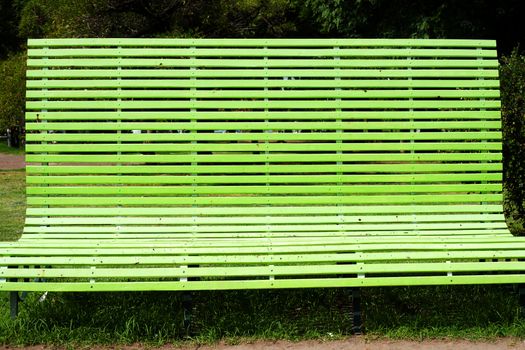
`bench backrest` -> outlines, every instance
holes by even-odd
[[[27,102],[27,191],[28,215],[26,233],[48,237],[143,237],[150,233],[189,234],[212,232],[289,235],[374,229],[396,231],[416,222],[421,229],[439,230],[456,221],[473,221],[501,212],[501,144],[498,66],[494,40],[228,39],[38,39],[28,41]]]

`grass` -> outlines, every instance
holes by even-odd
[[[22,148],[18,148],[8,147],[6,141],[0,141],[0,153],[4,153],[16,155],[23,155],[24,153],[24,149]]]
[[[194,316],[192,327],[196,335],[189,338],[183,324],[181,293],[156,292],[152,293],[50,293],[44,302],[38,302],[40,295],[31,293],[22,304],[20,316],[14,321],[9,319],[8,293],[0,293],[0,344],[17,345],[45,344],[70,347],[88,347],[94,345],[143,343],[153,345],[184,342],[209,343],[224,340],[230,343],[256,339],[336,339],[348,336],[351,328],[350,309],[350,290],[341,288],[335,289],[236,291],[211,291],[194,293]],[[519,317],[517,293],[509,286],[439,286],[425,287],[367,288],[362,290],[362,300],[368,338],[384,337],[400,339],[455,338],[490,340],[502,336],[525,338],[525,320]],[[2,198],[0,240],[12,240],[18,236],[23,226],[24,208],[24,173],[19,170],[0,173],[0,193]]]

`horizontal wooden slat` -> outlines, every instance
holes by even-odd
[[[458,174],[454,173],[448,174],[389,174],[345,175],[264,175],[230,175],[220,176],[214,175],[210,176],[206,175],[193,176],[189,175],[174,176],[164,175],[57,175],[26,176],[26,184],[151,184],[230,184],[263,183],[277,184],[284,183],[365,183],[401,183],[408,182],[413,183],[454,182],[495,181],[501,183],[502,175],[497,173],[472,173]]]
[[[112,79],[104,79],[90,80],[86,79],[72,80],[29,80],[25,83],[28,89],[59,88],[86,88],[90,89],[97,88],[174,88],[178,89],[185,88],[332,88],[428,88],[449,88],[453,89],[464,88],[499,88],[499,81],[492,79],[445,79],[441,80],[431,79],[344,79],[335,80],[331,79],[237,79]]]
[[[438,49],[400,48],[359,48],[355,49],[339,48],[310,48],[306,49],[296,48],[252,48],[248,50],[241,48],[119,48],[83,48],[79,49],[71,48],[64,49],[58,48],[48,49],[28,48],[29,57],[113,57],[121,59],[125,57],[208,57],[293,57],[352,57],[428,57],[436,58],[461,57],[489,57],[493,58],[497,56],[496,50],[486,49],[480,50],[476,48],[468,49],[452,49],[442,48]]]
[[[187,59],[165,58],[123,58],[119,59],[103,58],[55,58],[51,59],[43,58],[28,58],[27,67],[150,67],[170,68],[193,67],[240,67],[245,68],[262,67],[283,68],[287,67],[302,68],[310,67],[317,68],[335,67],[346,68],[377,68],[381,67],[388,68],[396,67],[432,68],[496,68],[499,62],[495,59],[442,59],[424,58],[408,60],[404,59],[349,59],[343,58],[338,60],[330,59],[295,59],[277,58],[269,59],[257,58],[235,59],[231,58],[227,59],[215,59],[197,58]]]
[[[168,278],[193,277],[268,276],[320,275],[353,274],[362,273],[375,274],[379,273],[388,274],[403,272],[407,273],[426,272],[468,272],[491,271],[518,271],[524,268],[525,262],[489,262],[485,264],[461,262],[451,263],[385,264],[349,265],[281,266],[235,267],[204,267],[194,268],[172,267],[144,269],[124,268],[101,268],[97,269],[83,268],[69,269],[65,268],[51,269],[0,269],[0,277],[34,278],[38,277],[57,278],[111,278],[117,274],[123,278]]]
[[[102,155],[84,155],[80,158],[76,155],[40,155],[30,154],[26,155],[26,162],[53,162],[86,163],[94,162],[105,163],[189,163],[193,162],[204,163],[259,163],[263,162],[280,163],[299,163],[356,162],[394,162],[398,161],[405,162],[452,161],[482,161],[501,160],[503,156],[499,153],[486,153],[389,153],[330,154],[304,154],[297,153],[291,154],[249,154],[213,155]]]
[[[25,96],[30,99],[35,98],[71,98],[75,99],[98,98],[178,98],[223,98],[227,99],[250,98],[276,98],[289,99],[312,98],[393,98],[495,98],[499,97],[499,90],[493,90],[378,90],[295,90],[291,91],[281,90],[261,90],[257,91],[235,90],[156,90],[153,89],[149,90],[51,90],[37,91],[29,90]]]
[[[302,77],[332,78],[336,77],[347,78],[420,78],[424,77],[445,78],[498,78],[498,69],[337,69],[252,69],[209,69],[205,67],[200,69],[74,69],[27,70],[27,78],[105,78],[164,78],[240,78],[248,78],[265,77],[269,78]]]
[[[385,250],[385,245],[381,243],[339,243],[329,244],[316,243],[310,244],[300,244],[276,245],[268,246],[261,242],[256,246],[217,246],[197,247],[190,245],[173,247],[169,242],[167,244],[148,247],[144,247],[145,243],[141,246],[139,241],[135,246],[131,246],[122,240],[118,240],[118,246],[112,246],[109,240],[110,245],[105,247],[103,239],[89,246],[78,246],[82,241],[76,240],[66,241],[68,247],[64,247],[64,240],[56,240],[53,246],[47,246],[41,241],[34,245],[26,247],[29,241],[23,241],[12,243],[7,246],[2,246],[2,255],[8,256],[12,255],[19,256],[28,255],[45,256],[70,255],[73,247],[77,256],[86,256],[125,255],[129,256],[150,255],[173,255],[222,254],[226,255],[233,254],[266,254],[293,253],[297,254],[333,252],[376,252]],[[516,249],[517,250],[525,250],[525,242],[520,239],[510,239],[500,242],[489,241],[483,242],[463,242],[449,243],[445,242],[423,243],[392,243],[388,245],[389,251],[394,252],[419,250],[420,251],[441,251],[445,250],[454,251],[464,251],[485,249],[490,250]],[[348,238],[354,241],[354,236]],[[233,242],[239,242],[238,238]]]
[[[18,291],[23,289],[27,291],[74,292],[85,291],[161,291],[214,290],[255,289],[317,288],[340,287],[340,288],[357,287],[399,286],[414,285],[441,285],[446,284],[450,285],[493,284],[511,283],[518,284],[525,282],[525,276],[519,273],[509,274],[488,274],[484,273],[475,275],[439,276],[408,276],[386,277],[354,278],[343,277],[327,278],[268,279],[246,280],[196,281],[171,281],[113,282],[102,282],[98,283],[82,282],[49,282],[45,283],[29,282],[13,282],[0,284],[0,290],[9,291]]]
[[[198,186],[129,186],[125,187],[117,186],[87,186],[81,187],[77,186],[39,187],[27,187],[26,193],[31,195],[40,194],[74,194],[111,195],[115,194],[124,195],[150,195],[195,194],[307,194],[334,193],[346,194],[371,193],[403,193],[412,192],[417,193],[438,192],[442,193],[449,192],[497,192],[501,191],[501,185],[497,184],[452,184],[448,185],[436,184],[430,185],[397,185],[393,187],[390,185],[356,185],[338,186],[334,185],[286,186]]]
[[[25,170],[29,173],[38,173],[61,174],[67,173],[76,174],[157,174],[162,173],[166,174],[173,173],[179,174],[204,173],[222,174],[229,173],[307,173],[349,172],[392,173],[399,173],[456,172],[502,171],[502,163],[494,163],[454,163],[432,164],[406,164],[402,167],[398,164],[345,164],[341,165],[321,164],[281,165],[191,165],[181,165],[176,166],[170,165],[99,165],[95,166],[85,165],[70,166],[66,165],[28,165]]]
[[[400,120],[414,120],[437,119],[445,121],[452,119],[457,120],[485,120],[492,119],[500,121],[500,111],[488,111],[484,110],[474,111],[456,111],[440,110],[438,111],[271,111],[222,111],[154,111],[77,111],[73,112],[49,111],[26,112],[26,120],[113,120],[117,119],[126,120],[163,120],[167,119],[188,120],[251,120],[295,120],[302,122],[307,119],[330,121],[338,119]]]
[[[317,215],[301,216],[275,216],[269,217],[253,216],[223,217],[225,216],[191,217],[167,217],[163,216],[151,217],[144,216],[132,217],[26,217],[26,225],[122,225],[126,224],[157,225],[163,224],[168,225],[179,225],[242,224],[307,224],[312,223],[316,224],[323,223],[389,223],[406,222],[413,223],[414,221],[419,223],[428,222],[474,222],[505,221],[503,214],[447,214],[419,215],[414,214],[410,215],[365,215],[359,216],[327,215],[321,216]]]
[[[228,144],[220,143],[152,143],[148,144],[142,143],[73,143],[58,143],[54,144],[26,143],[26,153],[37,152],[86,153],[99,152],[113,153],[118,152],[251,152],[256,151],[279,152],[312,152],[335,151],[450,151],[464,151],[468,150],[487,151],[501,151],[502,146],[500,142],[470,142],[419,142],[403,143],[399,142],[381,143],[377,142],[371,143],[338,143],[334,142],[312,143],[265,143],[261,142]]]
[[[500,107],[500,101],[480,100],[442,100],[438,101],[424,100],[376,100],[372,106],[369,101],[357,100],[324,101],[318,100],[299,100],[287,101],[283,100],[253,101],[240,100],[222,101],[199,100],[195,101],[135,100],[129,101],[125,100],[121,101],[26,101],[26,109],[115,109],[119,108],[132,109],[167,109],[172,108],[176,109],[197,108],[213,109],[232,108],[261,108],[318,109],[352,108],[367,109],[400,108],[430,109],[445,108],[463,109],[472,108],[496,108]]]
[[[122,196],[114,197],[105,196],[101,197],[42,197],[32,196],[27,198],[27,205],[82,205],[87,202],[93,205],[290,205],[323,204],[327,205],[334,204],[372,204],[439,203],[450,203],[501,202],[502,194],[447,194],[419,195],[394,195],[328,196],[299,196],[235,197],[230,196],[218,197],[164,197],[160,196],[140,197],[126,197]]]
[[[235,130],[311,130],[376,130],[387,129],[391,130],[426,129],[501,129],[501,121],[459,121],[397,122],[393,121],[383,122],[360,122],[356,121],[344,122],[303,122],[230,122],[226,123],[220,122],[216,123],[210,122],[189,123],[175,122],[83,122],[52,122],[40,123],[26,122],[26,130],[86,130],[90,131],[105,130]],[[83,137],[79,134],[79,138]]]
[[[191,256],[179,255],[171,256],[167,255],[161,256],[112,256],[90,257],[77,256],[73,254],[66,256],[49,256],[45,257],[35,256],[28,256],[0,257],[0,264],[13,266],[28,265],[87,265],[132,265],[136,266],[151,265],[181,265],[204,264],[232,265],[239,264],[266,264],[305,263],[338,262],[352,262],[403,261],[410,261],[444,259],[452,260],[465,259],[492,259],[519,258],[525,254],[525,250],[475,250],[473,251],[435,251],[419,252],[415,251],[399,252],[368,252],[364,254],[360,252],[328,254],[305,254],[301,255],[293,254],[247,255],[231,255],[227,256],[205,255]]]
[[[387,47],[404,47],[408,46],[423,47],[486,47],[493,48],[497,45],[495,40],[447,39],[329,39],[314,39],[310,38],[306,39],[227,39],[219,38],[207,39],[173,38],[166,39],[158,38],[88,38],[58,39],[55,38],[51,39],[28,39],[28,47],[39,47],[68,46],[72,47],[83,46],[121,46],[126,47],[130,46],[137,47],[143,46],[150,47],[162,46],[169,47],[192,46],[217,47],[253,47],[257,46],[270,47],[274,47],[299,46],[303,47],[320,46],[340,46],[359,47],[363,46],[368,47],[374,46]]]
[[[207,246],[204,242],[211,239],[218,239],[222,241],[222,245],[230,247],[230,240],[235,239],[234,246],[240,240],[249,240],[252,245],[259,246],[262,241],[288,239],[288,245],[304,245],[303,240],[308,244],[314,244],[318,241],[328,244],[327,240],[360,238],[364,236],[376,239],[376,243],[383,243],[387,246],[393,242],[399,242],[400,237],[410,243],[425,238],[433,238],[436,243],[448,238],[453,238],[458,242],[466,242],[470,240],[483,238],[485,243],[508,241],[508,230],[501,224],[501,228],[482,227],[465,229],[460,227],[448,229],[415,229],[411,228],[402,230],[372,230],[368,229],[351,231],[345,231],[336,227],[331,230],[302,231],[296,230],[277,230],[271,231],[265,230],[253,231],[236,229],[232,231],[195,232],[188,227],[184,232],[147,232],[125,232],[113,231],[92,233],[88,232],[70,232],[66,230],[57,233],[43,232],[36,233],[26,232],[19,241],[25,247],[33,247],[55,245],[62,240],[69,242],[80,242],[87,239],[98,241],[97,246],[108,242],[116,247],[125,247],[158,245],[170,241],[172,245],[187,246],[202,245]],[[192,243],[180,241],[187,239],[193,239]],[[369,244],[371,242],[358,242]]]
[[[188,141],[248,141],[252,142],[261,141],[333,141],[337,140],[346,141],[371,141],[388,140],[392,141],[413,140],[500,140],[502,136],[500,131],[492,131],[480,132],[476,131],[462,132],[450,131],[446,132],[347,132],[343,133],[331,132],[301,133],[286,132],[274,133],[174,133],[143,133],[139,134],[125,133],[72,133],[68,134],[62,133],[53,134],[49,133],[27,134],[26,141],[94,141],[105,142],[112,141],[131,142],[152,141],[156,142],[173,141],[177,142]]]
[[[139,233],[143,234],[154,233],[227,233],[229,237],[234,238],[243,233],[259,232],[270,236],[274,233],[287,232],[287,237],[282,238],[288,240],[288,245],[315,244],[315,239],[309,239],[303,242],[293,234],[297,232],[311,232],[322,235],[322,231],[334,231],[343,233],[341,238],[330,234],[329,238],[323,237],[319,242],[330,244],[333,239],[337,242],[351,239],[353,243],[399,243],[403,242],[412,243],[414,237],[404,237],[400,235],[410,231],[441,230],[453,230],[459,234],[461,230],[478,229],[506,229],[505,222],[479,222],[475,223],[392,223],[384,224],[380,223],[374,224],[365,223],[347,224],[310,224],[304,225],[296,224],[292,225],[288,224],[242,225],[231,226],[227,225],[193,225],[189,226],[179,225],[146,226],[132,225],[115,226],[111,225],[99,226],[95,225],[85,226],[61,226],[57,225],[50,227],[26,226],[23,233],[63,233],[67,235],[75,233],[94,233],[98,234],[107,233]],[[348,237],[353,230],[362,235],[367,232],[382,231],[399,231],[395,237],[390,238],[370,236]],[[154,238],[161,241],[167,238],[172,238],[174,244],[196,247],[203,245],[212,245],[207,243],[205,238],[186,242],[180,242],[175,238],[162,235]],[[257,245],[261,242],[256,237],[251,237],[243,241],[236,240],[235,242],[226,241],[221,244],[225,246],[250,245]],[[465,237],[456,237],[456,242],[467,242]],[[443,241],[443,236],[433,237],[433,241]],[[276,238],[272,242],[273,246],[278,245],[280,241]],[[140,242],[131,241],[129,244],[141,245]],[[423,238],[419,238],[417,243],[422,243]],[[491,240],[496,240],[496,238],[487,238]],[[349,235],[343,234],[348,231]],[[197,238],[191,236],[187,238]]]
[[[350,214],[379,215],[407,213],[413,214],[418,213],[455,213],[503,213],[501,204],[479,204],[459,204],[407,205],[373,205],[339,206],[330,205],[324,206],[286,206],[258,207],[211,207],[207,206],[197,207],[112,207],[99,208],[86,207],[86,204],[73,208],[58,207],[52,208],[27,208],[26,212],[27,216],[142,216],[156,216],[160,215],[169,216],[199,216],[222,215],[232,216],[245,215],[291,215]]]

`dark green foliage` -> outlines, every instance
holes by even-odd
[[[23,10],[20,25],[20,36],[24,38],[31,37],[140,37],[163,36],[169,37],[192,36],[218,37],[223,36],[246,37],[263,36],[278,37],[293,33],[296,29],[294,21],[297,12],[290,0],[234,0],[209,1],[203,0],[163,0],[157,1],[149,0],[78,0],[73,2],[65,0],[28,0]]]
[[[502,116],[504,142],[503,146],[504,162],[504,177],[505,211],[508,224],[514,234],[525,235],[525,117],[525,56],[519,55],[517,49],[509,56],[503,58],[500,70],[501,82]]]
[[[25,81],[26,59],[25,54],[18,54],[12,56],[4,61],[0,61],[0,75],[2,78],[2,82],[0,85],[0,130],[5,130],[10,129],[12,135],[14,136],[11,141],[13,141],[15,146],[20,143],[23,134],[24,120],[25,90]]]
[[[19,40],[17,34],[17,30],[19,18],[19,13],[22,6],[22,0],[0,0],[0,58],[4,57],[11,51],[18,49]]]
[[[525,4],[520,0],[487,1],[481,0],[468,1],[454,0],[434,0],[424,1],[402,0],[305,0],[303,10],[302,17],[318,25],[320,33],[329,36],[342,37],[394,37],[449,38],[495,38],[504,52],[509,52],[521,39],[521,18]]]

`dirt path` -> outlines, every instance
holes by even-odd
[[[510,349],[514,350],[525,349],[525,341],[511,338],[501,338],[495,341],[487,342],[475,342],[463,340],[428,340],[420,342],[416,341],[372,340],[367,340],[361,337],[354,337],[345,340],[331,341],[324,342],[316,341],[289,342],[287,341],[259,341],[234,345],[229,345],[222,343],[211,345],[190,345],[179,347],[168,345],[158,348],[154,348],[148,347],[148,349],[171,350],[179,349],[184,350],[285,350],[341,350],[345,349],[354,350],[420,350],[482,350],[501,350]],[[115,350],[119,349],[128,350],[134,350],[143,349],[143,346],[136,344],[137,345],[122,346],[118,345],[103,347],[90,347],[91,349],[102,350]],[[36,346],[31,346],[23,348],[31,350],[60,349],[56,347]],[[0,350],[13,350],[22,348],[0,346]]]
[[[24,155],[15,155],[3,153],[0,153],[0,170],[6,170],[23,169],[25,166]]]

